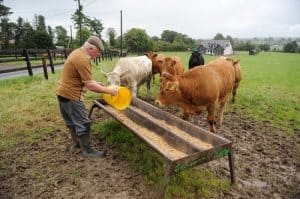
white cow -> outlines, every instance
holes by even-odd
[[[125,86],[129,88],[132,92],[132,96],[135,97],[137,96],[137,92],[139,88],[142,84],[146,82],[147,84],[147,97],[149,97],[150,84],[152,72],[152,63],[150,59],[146,56],[140,56],[136,57],[128,57],[120,58],[113,70],[112,72],[106,73],[102,71],[102,72],[107,78],[109,85]]]

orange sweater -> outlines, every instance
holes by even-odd
[[[87,89],[85,88],[84,84],[89,81],[94,81],[91,70],[91,59],[89,55],[87,54],[83,48],[79,48],[75,50],[68,56],[68,57],[64,64],[63,72],[57,85],[56,94],[69,99],[74,100],[83,100],[84,94],[85,93]]]

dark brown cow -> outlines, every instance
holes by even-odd
[[[233,90],[235,83],[235,64],[229,59],[220,58],[200,67],[196,67],[188,71],[181,75],[175,75],[164,73],[161,78],[161,82],[160,93],[156,99],[156,103],[161,106],[173,104],[180,106],[183,110],[183,119],[187,120],[190,115],[199,114],[203,110],[207,109],[208,113],[207,119],[210,126],[210,132],[216,132],[214,123],[217,106],[220,104],[220,108],[218,120],[218,123],[221,127],[223,119],[223,113],[229,97]]]

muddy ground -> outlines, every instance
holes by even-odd
[[[37,142],[31,144],[27,143],[21,143],[13,149],[0,154],[2,165],[0,165],[0,198],[97,198],[101,199],[117,198],[124,199],[128,198],[137,199],[153,198],[153,189],[147,185],[142,174],[134,170],[130,164],[119,155],[118,151],[101,142],[94,136],[93,140],[97,149],[106,149],[109,155],[104,159],[82,158],[79,151],[70,150],[71,140],[66,131],[49,133]],[[256,122],[233,110],[225,112],[223,127],[217,129],[219,135],[233,141],[235,154],[235,167],[237,182],[228,193],[219,193],[217,198],[273,198],[277,199],[300,198],[300,133],[298,129],[293,137],[286,135],[266,122]],[[197,167],[196,169],[209,168],[220,177],[229,177],[229,170],[227,158],[222,158]],[[201,115],[194,117],[191,122],[201,127],[208,129],[206,122],[206,112]],[[180,109],[174,107],[164,109],[180,117]],[[108,117],[103,114],[95,114],[99,117]]]

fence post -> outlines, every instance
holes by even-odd
[[[46,57],[43,57],[42,60],[42,62],[44,74],[45,79],[48,80],[47,64],[46,63]]]
[[[64,49],[64,55],[65,61],[67,58],[67,51],[68,50]]]
[[[31,65],[29,57],[28,52],[25,48],[23,51],[25,58],[25,60],[26,62],[29,75],[29,76],[33,76],[32,68]]]
[[[48,58],[50,62],[50,65],[52,74],[54,74],[55,73],[54,68],[53,62],[50,50],[48,48],[47,50]]]
[[[97,66],[98,66],[98,58],[97,60],[98,55],[94,60],[95,61]]]
[[[112,60],[112,53],[113,52],[109,51],[109,55],[111,62]]]

